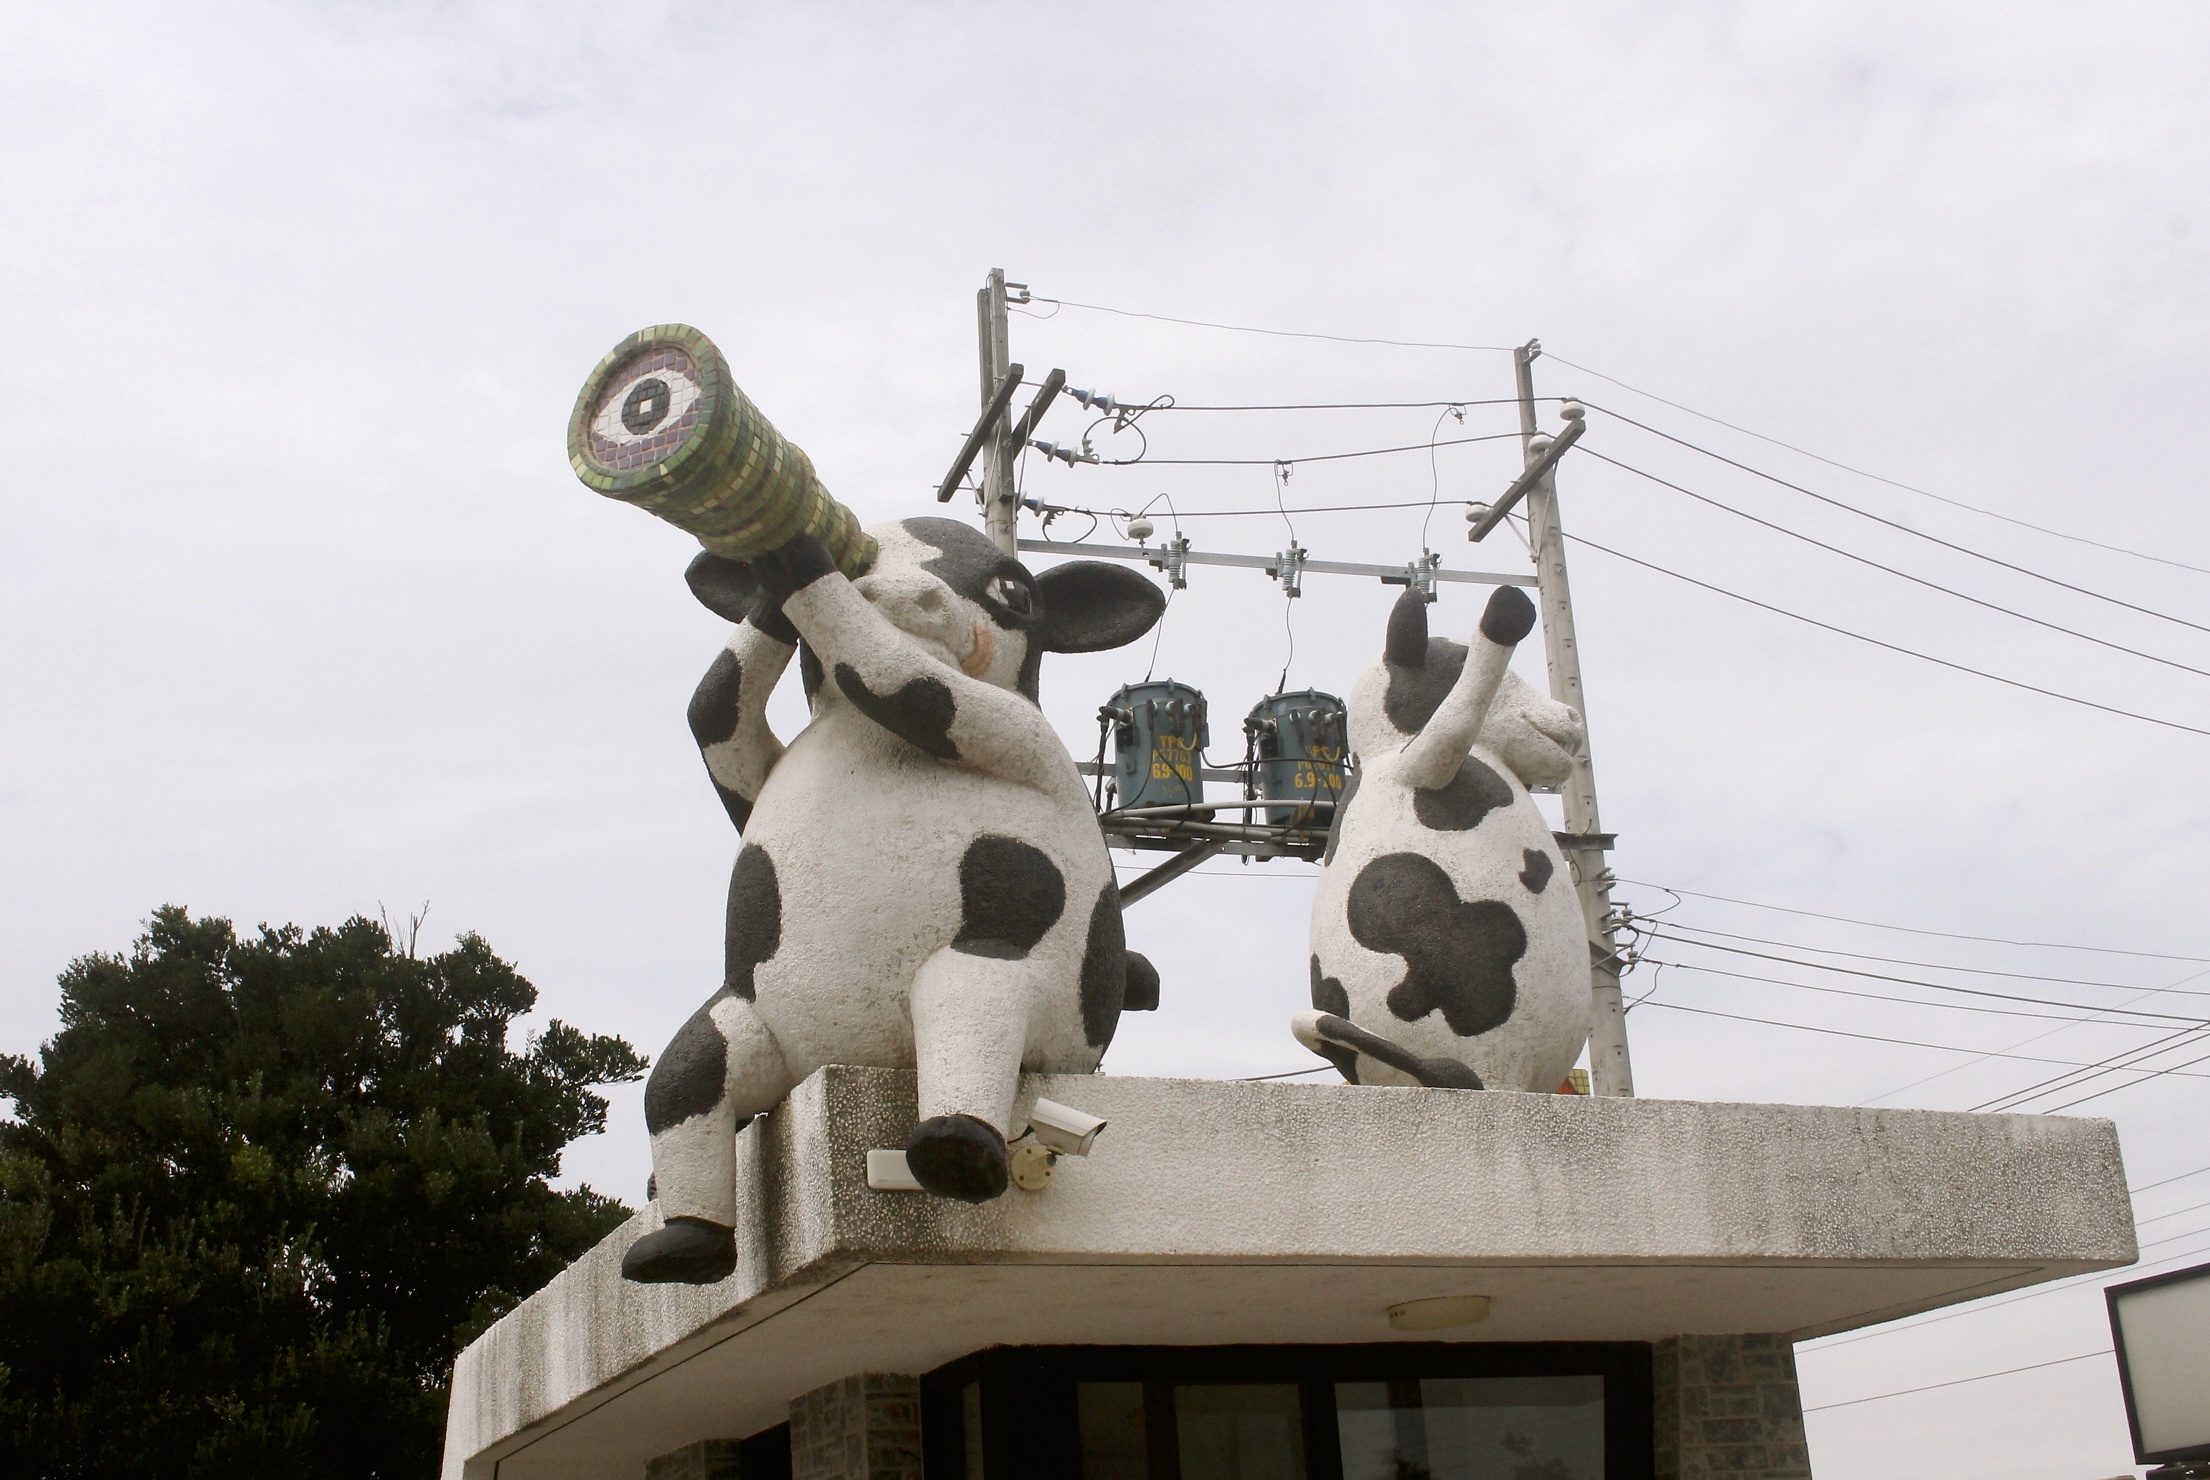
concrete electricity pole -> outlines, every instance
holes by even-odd
[[[983,505],[985,531],[997,546],[1007,555],[1017,555],[1017,507],[1013,470],[1016,447],[1011,444],[1009,431],[1002,417],[991,426],[983,451]],[[1002,268],[992,269],[977,298],[980,351],[980,399],[986,412],[998,398],[1010,365],[1005,274]]]
[[[1601,829],[1590,748],[1585,745],[1562,792],[1565,829],[1563,837],[1590,941],[1592,984],[1590,1031],[1591,1088],[1594,1094],[1631,1096],[1634,1092],[1621,993],[1621,960],[1614,937],[1609,889],[1613,879],[1604,856],[1615,840]],[[1529,537],[1537,569],[1540,612],[1552,698],[1576,708],[1587,719],[1553,468],[1526,494]],[[1538,431],[1531,367],[1542,351],[1537,340],[1513,351],[1526,464],[1535,464],[1551,442]]]

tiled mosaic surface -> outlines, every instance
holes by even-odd
[[[741,561],[780,547],[801,532],[822,540],[847,576],[858,576],[873,562],[875,545],[852,513],[824,490],[804,452],[783,438],[764,414],[731,381],[723,358],[707,337],[686,325],[660,325],[640,331],[615,348],[586,382],[570,421],[567,441],[572,466],[586,486],[644,510],[693,535],[712,553]]]
[[[791,1403],[792,1480],[924,1480],[919,1380],[910,1376],[872,1373],[850,1377],[803,1395]]]
[[[1811,1474],[1792,1344],[1784,1335],[1751,1334],[1727,1336],[1679,1336],[1657,1343],[1653,1351],[1656,1469],[1658,1480],[1810,1480]]]
[[[690,354],[676,345],[649,346],[608,376],[598,405],[592,408],[585,445],[590,458],[608,472],[625,473],[663,460],[674,453],[698,428],[702,402],[699,371]]]
[[[645,1480],[743,1480],[741,1441],[730,1439],[700,1441],[648,1461]]]

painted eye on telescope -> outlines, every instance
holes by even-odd
[[[591,428],[594,438],[610,449],[618,449],[682,429],[685,416],[699,400],[700,388],[686,364],[665,362],[679,357],[660,355],[651,357],[664,363],[640,365],[635,371],[614,377],[594,416]]]
[[[1025,617],[1033,614],[1034,606],[1032,594],[1025,584],[1010,576],[998,576],[993,584],[993,594],[1002,605],[1017,615]]]

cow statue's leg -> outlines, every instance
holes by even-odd
[[[725,987],[680,1028],[649,1077],[644,1100],[658,1202],[665,1226],[634,1244],[623,1258],[623,1277],[640,1282],[712,1283],[728,1276],[735,1267],[735,1134],[742,1125],[777,1104],[791,1088],[791,1075],[780,1048],[750,998]]]
[[[976,954],[955,944],[934,954],[917,973],[909,995],[917,1054],[919,1123],[906,1144],[909,1168],[924,1188],[937,1195],[979,1204],[1004,1192],[1009,1174],[1006,1143],[1034,1006],[1054,989],[1053,968],[1029,958],[1008,959],[1002,954]]]

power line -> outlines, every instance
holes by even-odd
[[[1934,963],[1749,936],[1716,930],[1666,918],[1666,928],[1806,951],[1943,971],[2063,984],[2080,985],[2118,990],[2210,996],[2207,992],[2186,992],[2177,987],[2156,987],[2133,983],[2119,983]]]
[[[2164,1178],[2152,1183],[2129,1189],[2131,1193],[2137,1194],[2210,1172],[2210,1164],[2190,1171]]]
[[[2073,629],[1963,592],[1818,539],[1697,492],[1583,446],[1583,451],[1590,457],[1687,496],[1703,504],[1855,562],[1977,606],[2122,653],[2209,678],[2210,670],[2179,662]]]
[[[2025,940],[1941,931],[1866,920],[1787,907],[1641,881],[1620,880],[1635,887],[1659,889],[1665,892],[1752,908],[1896,932],[1981,943],[1990,943],[2038,949],[2053,949],[2210,965],[2210,958],[2053,942]]]
[[[1647,1001],[1643,1004],[1648,1007],[1827,1035],[1898,1045],[2061,1066],[2074,1070],[2095,1069],[2103,1066],[1998,1052],[1813,1026],[1658,1001]],[[2123,1071],[2152,1076],[2179,1071],[2153,1071],[2127,1068]],[[2210,1078],[2210,1075],[2187,1074],[2180,1077]]]
[[[1427,452],[1432,447],[1448,447],[1476,443],[1521,439],[1522,433],[1515,431],[1434,442],[1291,458],[1275,457],[1253,458],[1152,458],[1147,455],[1125,460],[1107,460],[1100,465],[1111,467],[1183,466],[1278,466],[1354,459],[1411,452]]]
[[[1730,979],[1782,986],[1805,991],[1928,1008],[2057,1021],[2078,1025],[2088,1025],[2101,1021],[2097,1017],[2072,1014],[2055,1014],[1910,998],[1792,981],[1645,956],[1640,959],[1655,965],[1683,971],[1726,977]],[[2104,1025],[2140,1028],[2148,1024],[2112,1022]]]
[[[2060,539],[2198,573],[2210,574],[2210,569],[2058,530],[1956,499],[1853,466],[1725,420],[1639,388],[1606,374],[1549,352],[1549,358],[1671,408],[1835,468],[1954,507]]]
[[[1509,353],[1513,347],[1433,342],[1402,341],[1390,339],[1345,336],[1320,333],[1270,329],[1205,321],[1141,312],[1038,296],[1031,300],[1111,315],[1227,331],[1278,337],[1300,338],[1354,344],[1412,348]]]
[[[2119,1084],[2049,1107],[2039,1113],[2056,1114],[2134,1086],[2130,1084]],[[2154,1072],[2158,1074],[2178,1075],[2182,1071],[2195,1065],[2210,1061],[2210,1053],[2186,1061],[2182,1064]],[[2202,1041],[2198,1038],[2194,1041],[2198,1044]]]
[[[2183,1208],[2135,1220],[2137,1228],[2150,1222],[2161,1221],[2165,1219],[2210,1208],[2210,1201],[2205,1201]]]
[[[1164,412],[1261,412],[1284,411],[1409,409],[1426,409],[1519,404],[1517,398],[1460,399],[1406,402],[1387,402],[1218,405],[1190,405],[1178,403],[1153,407],[1149,414]],[[1546,401],[1559,401],[1567,398],[1553,396],[1537,398]]]
[[[1333,506],[1289,506],[1286,512],[1292,515],[1343,512],[1367,512],[1430,507],[1428,500],[1417,500],[1404,502],[1373,503]],[[1211,517],[1278,517],[1283,510],[1268,508],[1181,511],[1177,517],[1183,519]],[[1066,505],[1045,505],[1042,512],[1059,512],[1081,514],[1102,518],[1119,511],[1101,511],[1082,506]]]
[[[1781,448],[1829,466],[1945,504],[2060,539],[2208,575],[2210,569],[2054,529],[1942,495],[1843,463],[1652,393],[1554,353],[1545,352],[1551,360],[1697,418]],[[1513,347],[1399,340],[1280,330],[1175,317],[1037,296],[1032,301],[1118,316],[1233,332],[1354,344],[1480,352],[1510,353]],[[1209,410],[1366,409],[1345,404],[1302,407],[1247,407],[1191,408]],[[1390,403],[1374,403],[1371,409],[1393,409]],[[1619,412],[1607,412],[1627,421]]]
[[[2066,1292],[2111,1273],[2097,1270],[2063,1278],[2028,1290],[2009,1292],[2003,1297],[1987,1297],[1963,1306],[1939,1312],[1897,1318],[1895,1323],[1831,1338],[1815,1338],[1803,1345],[1815,1354],[1871,1339],[1911,1333],[1932,1325],[1967,1316],[1980,1314],[2033,1299]],[[2137,1264],[2128,1272],[2136,1276],[2158,1265],[2193,1257],[2206,1251],[2198,1248],[2186,1250],[2143,1264]],[[2193,1236],[2209,1230],[2197,1229],[2173,1238]]]
[[[2102,1013],[2127,1012],[2134,1016],[2210,1029],[2210,1020],[2179,1015],[2034,997],[1952,985],[1799,959],[1690,939],[1663,931],[1651,931],[1653,936],[1710,950],[1813,969],[1953,993]]]
[[[1998,1371],[1848,1400],[1805,1408],[1804,1413],[1824,1411],[1901,1396],[1953,1387],[2007,1375],[2067,1364],[2113,1354],[2111,1349],[2106,1348],[2065,1358],[2024,1365]]]
[[[2075,1066],[2074,1070],[2047,1078],[2023,1089],[2007,1093],[1968,1108],[1972,1112],[2013,1110],[2031,1100],[2052,1094],[2063,1093],[2112,1073],[2150,1073],[2134,1066],[2154,1055],[2177,1050],[2190,1040],[2200,1041],[2200,1030],[2182,1028],[2146,1045],[2113,1054],[2093,1063]]]
[[[1800,485],[1659,430],[1610,409],[1587,402],[1594,409],[1651,434],[1828,505],[1964,555],[2116,606],[2210,634],[2207,626],[2117,598],[1941,538]]]
[[[1862,1103],[1869,1105],[1932,1081],[1961,1071],[1983,1061],[1988,1056],[1980,1055],[1871,1097]],[[2058,1027],[2033,1035],[2026,1039],[2004,1045],[2004,1051],[2019,1049],[2068,1030],[2068,1027]],[[2151,991],[2143,991],[2128,1000],[2127,1005],[2151,995]],[[2181,979],[2182,982],[2197,979],[2207,973],[2197,972]],[[2169,1037],[2159,1042],[2170,1043]],[[2176,1033],[2170,1037],[2183,1036]]]
[[[1612,549],[1569,531],[1564,537],[1580,545],[1766,611],[1833,633],[1956,671],[2098,711],[2210,738],[2210,730],[2143,714],[2033,685],[1907,648],[1752,598]]]

